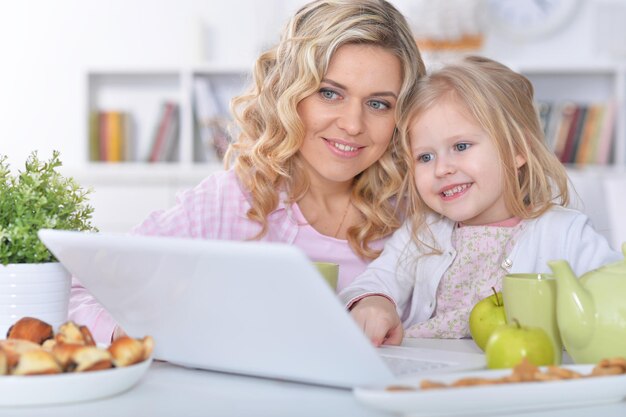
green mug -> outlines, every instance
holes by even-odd
[[[556,313],[556,281],[550,274],[529,273],[521,274],[508,274],[503,279],[503,301],[507,323],[516,318],[520,325],[541,328],[546,332],[552,341],[555,352],[555,364],[561,364],[563,347],[557,322]]]
[[[338,280],[339,265],[335,263],[327,262],[313,262],[319,272],[334,291],[336,291]]]

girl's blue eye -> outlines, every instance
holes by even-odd
[[[428,154],[424,154],[418,155],[417,160],[417,161],[422,163],[426,163],[434,159],[434,156],[432,154],[426,153]]]
[[[330,89],[327,89],[323,88],[319,90],[320,95],[325,99],[329,100],[333,100],[337,98],[340,95],[334,91]]]
[[[373,100],[369,102],[370,107],[371,107],[376,110],[386,110],[390,108],[390,105],[387,103],[383,101],[377,100]]]
[[[472,146],[468,143],[459,143],[455,145],[456,150],[461,152],[466,150],[470,148]]]

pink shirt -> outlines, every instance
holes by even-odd
[[[195,187],[180,194],[177,199],[177,203],[173,208],[152,212],[143,223],[132,229],[131,234],[209,239],[238,240],[247,240],[255,236],[261,228],[260,224],[247,218],[246,214],[250,207],[249,194],[242,189],[234,172],[230,170],[217,173],[207,178]],[[277,207],[268,217],[268,232],[259,241],[290,243],[299,247],[313,260],[339,263],[339,278],[338,289],[343,288],[365,269],[368,262],[361,259],[351,249],[346,240],[340,240],[320,234],[307,224],[296,204],[288,206],[283,203],[285,196],[282,192]],[[109,343],[116,323],[108,313],[75,278],[72,284],[69,312],[69,319],[89,327],[97,341]],[[381,249],[387,239],[382,239],[371,244],[374,249]]]
[[[358,275],[364,271],[369,262],[355,255],[346,240],[337,239],[320,233],[307,223],[298,206],[294,203],[293,208],[294,217],[299,223],[299,231],[293,243],[302,249],[313,261],[328,262],[339,264],[339,273],[338,282],[336,290],[339,292],[353,281]],[[378,250],[382,250],[386,239],[371,242],[371,248]]]

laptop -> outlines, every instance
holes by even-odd
[[[190,239],[50,230],[40,230],[39,237],[69,272],[85,286],[128,334],[137,337],[151,335],[155,341],[154,358],[187,367],[343,388],[396,382],[418,374],[484,368],[484,356],[479,354],[401,347],[375,348],[352,319],[333,291],[303,252],[295,246],[275,243]]]

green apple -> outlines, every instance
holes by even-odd
[[[516,319],[512,323],[498,328],[493,333],[489,339],[485,350],[487,366],[490,369],[512,368],[520,363],[524,357],[531,363],[537,366],[551,365],[554,364],[554,348],[553,343],[548,335],[543,329],[536,327],[529,327],[521,326]]]
[[[469,318],[469,327],[470,333],[476,344],[484,351],[490,336],[495,329],[506,324],[505,312],[502,300],[502,294],[498,292],[492,286],[492,290],[494,294],[478,302],[471,310]]]

